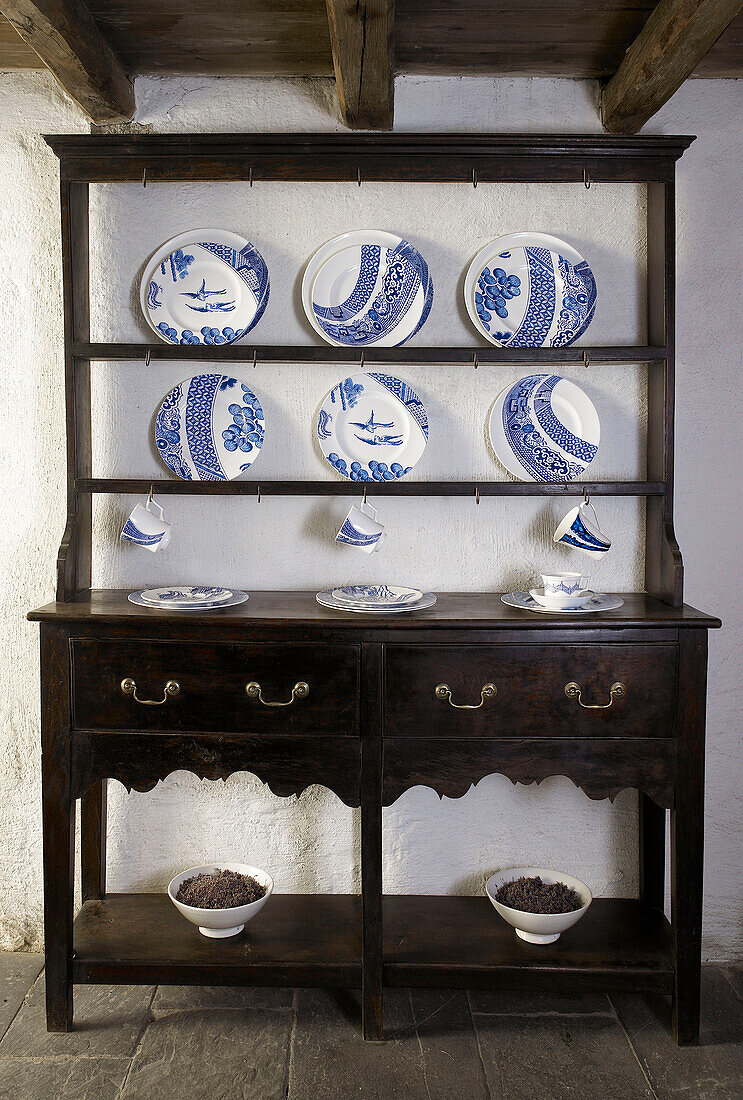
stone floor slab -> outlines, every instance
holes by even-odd
[[[41,971],[44,960],[43,955],[18,952],[2,952],[0,956],[0,1038],[4,1035],[20,1007],[27,993]]]
[[[722,968],[727,979],[740,999],[743,1000],[743,965],[729,965]]]
[[[151,1008],[153,1016],[157,1017],[173,1011],[181,1012],[193,1010],[216,1008],[260,1008],[280,1010],[290,1010],[293,1005],[294,993],[293,989],[263,987],[223,986],[158,986]]]
[[[653,1095],[619,1024],[613,1018],[601,1016],[561,1017],[556,1016],[522,1017],[503,1015],[478,1015],[474,1018],[491,1096],[508,1100],[534,1100],[536,1096],[557,1100],[564,1097],[574,1100],[651,1100]]]
[[[116,1100],[130,1063],[128,1058],[71,1058],[53,1058],[40,1060],[10,1059],[3,1061],[0,1073],[0,1100]]]
[[[488,1089],[466,991],[416,989],[410,992],[416,1029],[423,1056],[425,1081],[431,1100],[444,1100],[451,1097],[461,1097],[467,1100],[488,1100],[490,1094]]]
[[[704,967],[702,974],[702,1022],[699,1046],[678,1047],[670,1034],[671,1007],[669,998],[613,995],[611,999],[636,1053],[659,1100],[692,1097],[696,1100],[740,1100],[743,1095],[743,1013],[740,1002],[720,968]]]
[[[367,1100],[387,1100],[392,1097],[410,1100],[439,1100],[426,1088],[423,1056],[415,1027],[409,990],[385,990],[384,1002],[386,1039],[383,1043],[364,1042],[360,1028],[361,1015],[360,996],[357,991],[338,991],[304,990],[297,993],[296,1019],[289,1080],[289,1100],[345,1100],[357,1096]]]
[[[568,994],[545,994],[504,990],[470,990],[469,996],[472,1012],[476,1014],[535,1015],[576,1015],[595,1014],[612,1015],[613,1011],[607,996],[603,994],[572,995]]]
[[[150,1023],[143,1036],[121,1095],[121,1100],[149,1100],[185,1095],[190,1100],[285,1100],[293,1013],[248,1008],[244,1010],[220,1009],[168,1014]]]
[[[4,1058],[30,1057],[34,1058],[77,1055],[87,1056],[131,1057],[149,1016],[149,1008],[155,987],[79,985],[74,987],[74,1027],[70,1033],[49,1033],[46,1029],[45,1004],[45,985],[43,974],[34,984],[0,1044],[0,1061]]]

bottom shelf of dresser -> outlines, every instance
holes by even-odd
[[[202,936],[179,915],[165,894],[113,894],[84,903],[75,921],[73,980],[78,983],[333,986],[361,986],[361,898],[357,895],[274,895],[258,918],[232,939],[214,941]],[[384,899],[384,947],[383,980],[385,985],[461,987],[496,986],[538,991],[614,989],[671,993],[673,981],[670,928],[664,916],[631,899],[595,900],[585,917],[554,944],[540,947],[522,942],[498,916],[486,898],[388,895]]]

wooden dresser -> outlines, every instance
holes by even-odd
[[[124,592],[92,591],[31,613],[41,624],[43,793],[47,1019],[52,1031],[72,1027],[73,983],[174,983],[362,986],[365,1037],[382,1037],[382,995],[385,985],[504,987],[544,991],[633,990],[673,994],[675,1037],[687,1043],[698,1035],[701,940],[705,704],[708,630],[720,620],[643,595],[626,595],[622,609],[581,619],[534,615],[504,606],[497,594],[443,594],[431,610],[377,619],[324,610],[310,593],[257,592],[246,605],[185,617],[131,605]],[[586,917],[551,946],[532,946],[518,939],[484,897],[382,896],[382,808],[419,783],[456,798],[485,776],[496,772],[523,783],[565,774],[593,799],[612,798],[627,786],[640,790],[640,898],[595,900]],[[165,894],[110,895],[105,884],[106,779],[143,792],[181,768],[213,780],[243,769],[254,773],[278,795],[296,794],[314,782],[328,787],[348,806],[361,806],[362,895],[285,895],[278,889],[262,916],[231,941],[206,940],[178,914]],[[73,920],[75,800],[82,800],[82,910]],[[663,915],[667,810],[670,814],[671,921]],[[510,853],[493,840],[491,866],[509,865]],[[242,847],[250,852],[250,821],[247,817]]]

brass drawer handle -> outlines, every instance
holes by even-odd
[[[624,683],[620,682],[616,682],[612,684],[609,690],[610,698],[609,702],[605,704],[587,704],[582,701],[581,694],[581,690],[578,684],[574,682],[569,682],[565,687],[565,695],[571,699],[577,699],[579,705],[585,709],[609,709],[613,704],[615,699],[623,697],[626,693],[626,687]]]
[[[176,696],[181,692],[180,684],[174,680],[167,681],[164,690],[164,697],[160,700],[147,700],[138,698],[136,691],[136,682],[131,678],[127,677],[122,680],[120,686],[123,694],[132,696],[137,703],[146,706],[160,706],[165,704],[168,700],[168,698]]]
[[[269,707],[284,707],[292,705],[296,699],[305,698],[309,693],[310,689],[308,683],[301,681],[297,682],[294,686],[291,693],[291,698],[285,702],[274,702],[263,700],[261,686],[258,682],[251,681],[245,685],[245,691],[248,697],[252,699],[257,699],[263,705]]]
[[[497,687],[492,683],[487,683],[482,686],[480,694],[480,702],[477,704],[457,704],[453,702],[451,690],[447,684],[440,684],[435,687],[435,696],[440,699],[447,700],[451,706],[457,709],[478,709],[483,706],[486,699],[494,698],[497,694]]]

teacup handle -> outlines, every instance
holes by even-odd
[[[589,501],[585,501],[579,506],[579,510],[590,509],[593,517],[593,520],[599,530],[600,528],[593,504]]]
[[[149,496],[145,504],[145,509],[151,512],[154,507],[159,512],[158,518],[162,521],[164,516],[164,512],[162,507],[150,496]]]
[[[371,518],[376,520],[377,510],[367,500],[363,500],[358,509]]]

